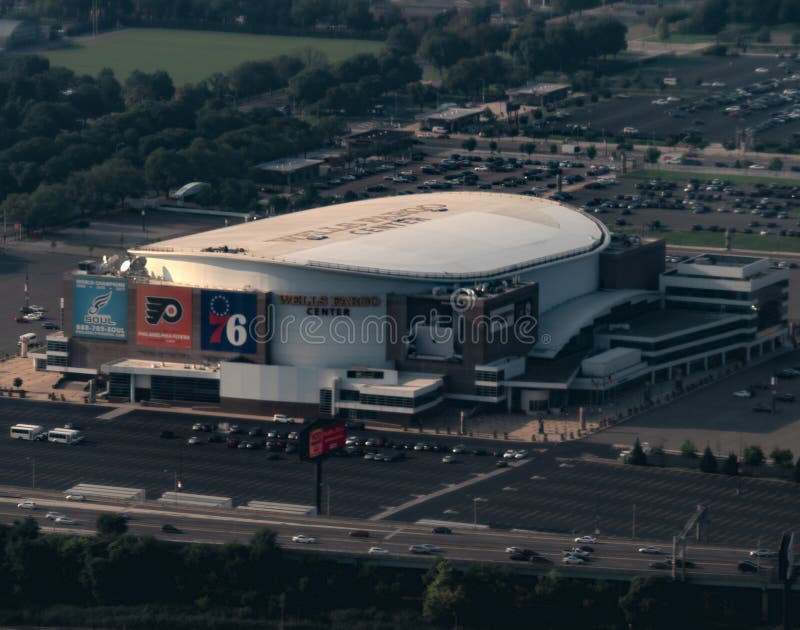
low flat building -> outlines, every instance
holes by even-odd
[[[256,165],[257,178],[262,183],[277,184],[291,187],[318,178],[320,174],[320,165],[324,163],[323,160],[303,158],[283,158]]]
[[[550,83],[539,83],[508,90],[506,94],[512,103],[540,106],[543,106],[549,103],[557,102],[567,97],[570,89],[570,84]]]
[[[432,127],[441,127],[448,132],[454,132],[464,128],[464,127],[478,123],[483,108],[449,107],[435,112],[422,114],[415,118]]]

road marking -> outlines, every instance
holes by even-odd
[[[130,407],[118,407],[110,411],[100,415],[95,419],[99,420],[111,420],[130,413],[133,409]]]
[[[428,494],[417,497],[398,506],[384,510],[368,518],[367,520],[374,521],[385,519],[405,509],[418,505],[427,501],[475,484],[482,481],[509,471],[509,468],[501,468],[488,473],[482,477],[474,477],[466,480],[458,484],[451,484],[446,487]],[[515,468],[533,460],[524,460],[514,467]]]
[[[396,535],[403,532],[403,528],[397,528],[392,531],[392,532],[385,536],[383,540],[390,540]]]

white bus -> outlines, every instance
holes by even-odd
[[[11,426],[10,431],[10,437],[13,439],[19,439],[30,440],[45,439],[46,435],[45,428],[39,425],[21,424]]]
[[[48,441],[52,442],[68,444],[76,444],[82,441],[84,437],[80,431],[76,429],[59,428],[48,431]]]

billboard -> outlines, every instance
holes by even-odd
[[[227,291],[202,290],[201,295],[201,346],[203,350],[252,354],[256,353],[257,343],[254,334],[255,321],[257,314],[257,294]]]
[[[136,344],[143,346],[182,349],[192,349],[192,290],[188,288],[141,284],[137,286],[137,305]]]
[[[344,448],[346,437],[346,426],[344,420],[328,421],[320,420],[313,424],[300,435],[298,452],[301,458],[316,459],[324,456],[331,452]]]
[[[115,277],[74,276],[73,285],[73,334],[77,337],[122,340],[127,340],[127,280]]]

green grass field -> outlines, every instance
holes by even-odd
[[[134,69],[149,72],[159,69],[167,70],[176,86],[189,82],[198,82],[217,72],[224,72],[245,60],[266,59],[282,54],[294,54],[309,48],[319,49],[333,63],[360,53],[377,53],[384,44],[375,41],[256,35],[216,32],[156,29],[128,29],[100,35],[95,38],[81,38],[75,48],[43,52],[53,65],[65,66],[80,74],[96,75],[103,67],[111,67],[119,80],[124,82]]]
[[[733,233],[732,238],[732,246],[735,249],[761,251],[789,252],[796,253],[800,252],[800,238],[781,236],[762,236],[754,234]],[[669,245],[675,245],[693,247],[711,247],[720,248],[724,247],[724,233],[703,231],[694,232],[672,231],[649,231],[644,235],[655,238],[664,238]]]
[[[690,179],[706,180],[717,179],[727,181],[733,184],[754,184],[759,183],[772,184],[800,185],[800,177],[779,177],[767,175],[739,175],[745,169],[730,169],[730,172],[720,173],[685,172],[650,169],[644,169],[631,172],[628,177],[647,180],[656,179],[683,181]]]

